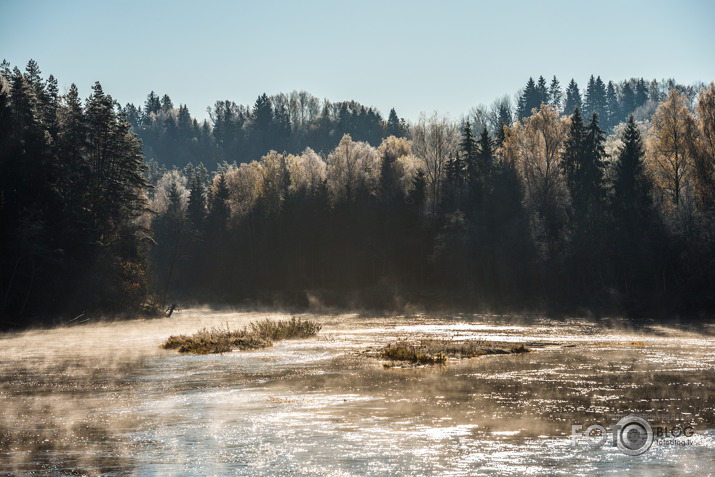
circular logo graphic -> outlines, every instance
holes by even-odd
[[[617,441],[617,446],[623,453],[633,456],[640,455],[646,452],[651,446],[653,442],[653,433],[652,428],[646,420],[634,415],[630,415],[625,417],[618,422]]]

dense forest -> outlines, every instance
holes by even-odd
[[[403,309],[410,306],[476,310],[623,313],[634,316],[656,315],[711,316],[715,301],[715,83],[685,86],[671,80],[604,81],[591,77],[583,94],[573,79],[564,90],[557,79],[530,79],[513,102],[505,96],[457,121],[434,114],[408,124],[392,110],[385,121],[378,110],[350,101],[332,103],[303,92],[258,97],[252,108],[221,100],[209,109],[210,121],[197,122],[185,107],[151,91],[143,106],[120,105],[96,83],[84,102],[73,84],[62,96],[52,75],[43,80],[37,63],[30,61],[24,71],[2,62],[0,97],[0,219],[2,223],[0,294],[3,326],[20,325],[40,316],[72,316],[81,313],[155,313],[170,302],[257,303],[298,306],[323,305]]]

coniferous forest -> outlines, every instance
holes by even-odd
[[[530,79],[513,100],[505,96],[457,121],[434,114],[407,123],[393,108],[385,119],[378,110],[350,101],[321,100],[305,92],[259,96],[253,106],[218,100],[209,110],[210,120],[200,122],[168,96],[150,92],[144,105],[119,105],[97,82],[84,100],[74,85],[61,94],[54,76],[45,77],[32,59],[23,70],[3,62],[0,72],[0,320],[5,328],[86,314],[155,314],[171,303],[258,304],[406,309],[411,307],[497,311],[621,314],[636,317],[710,317],[715,309],[715,83],[694,85],[636,79],[606,81],[592,76],[583,90],[572,80],[563,88],[558,79]]]

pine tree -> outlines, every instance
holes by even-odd
[[[573,113],[576,108],[581,109],[582,105],[582,101],[579,89],[577,84],[573,78],[569,84],[566,91],[566,96],[564,104],[563,114],[568,115],[574,114]]]
[[[463,174],[462,165],[459,155],[455,155],[449,157],[445,165],[445,189],[443,193],[441,207],[448,213],[460,208],[461,204],[462,174]]]
[[[585,193],[584,198],[587,202],[590,210],[588,212],[594,215],[592,219],[599,220],[598,214],[602,213],[601,207],[605,198],[604,174],[605,144],[605,133],[599,126],[599,117],[597,113],[593,113],[590,121],[585,130],[585,157],[586,161],[584,165],[584,185],[583,189]]]
[[[208,171],[202,161],[195,167],[194,174],[194,178],[198,180],[200,184],[204,185],[204,191],[209,183],[209,175]]]
[[[201,231],[203,227],[206,215],[206,199],[204,187],[201,179],[198,174],[194,174],[191,181],[191,185],[187,207],[187,215],[195,231]]]
[[[404,135],[402,129],[400,120],[394,108],[392,108],[389,114],[387,124],[387,128],[386,132],[387,136],[403,137]]]
[[[589,79],[584,97],[583,104],[583,113],[587,116],[596,111],[596,87],[595,78],[592,74]]]
[[[43,121],[53,141],[57,139],[58,116],[57,116],[59,104],[59,91],[57,81],[52,74],[50,75],[47,80],[45,87],[45,102],[42,113]]]
[[[652,187],[646,174],[644,161],[645,153],[640,132],[631,113],[629,117],[622,139],[623,144],[618,153],[614,166],[613,196],[611,206],[614,217],[625,227],[641,219],[650,210],[652,203],[650,192]]]
[[[229,217],[229,206],[228,202],[230,195],[226,179],[224,174],[220,174],[214,190],[211,195],[208,221],[210,229],[214,234],[221,235],[226,229]]]
[[[540,76],[536,87],[536,91],[539,103],[537,107],[543,104],[551,104],[551,99],[549,95],[549,90],[545,78],[542,76]]]
[[[462,140],[460,144],[460,153],[465,170],[467,181],[472,182],[478,177],[479,173],[477,155],[477,144],[472,129],[470,121],[468,120],[463,124],[462,135]]]
[[[619,120],[622,120],[626,118],[634,112],[636,108],[636,102],[635,93],[630,83],[631,82],[624,82],[622,88],[621,113]]]
[[[600,212],[600,206],[605,196],[603,179],[603,175],[605,151],[604,152],[605,135],[598,125],[598,115],[593,112],[591,120],[587,126],[583,125],[580,111],[576,110],[572,118],[568,138],[565,145],[563,160],[563,165],[567,182],[571,195],[573,208],[577,225],[584,226],[592,225]]]
[[[555,108],[559,111],[561,111],[562,103],[563,99],[563,95],[560,84],[555,75],[550,83],[549,92],[549,104]]]
[[[42,79],[22,74],[16,66],[9,79],[9,96],[3,81],[1,87],[3,91],[0,107],[0,121],[4,127],[0,129],[0,228],[0,281],[3,285],[0,295],[0,316],[22,316],[28,309],[37,308],[39,304],[30,298],[40,299],[50,298],[57,287],[57,281],[42,276],[47,273],[46,265],[56,244],[54,231],[62,206],[56,188],[56,166],[48,139],[48,133],[41,120],[42,106],[37,100],[35,84],[42,84]],[[32,60],[28,68],[37,66]]]
[[[148,118],[152,114],[157,114],[161,109],[161,102],[158,96],[152,90],[147,97],[144,108],[145,116]]]
[[[88,146],[87,153],[90,177],[89,185],[91,193],[96,199],[93,204],[93,228],[98,238],[117,240],[116,245],[121,246],[121,240],[131,240],[130,235],[135,227],[130,225],[144,210],[146,205],[142,190],[148,186],[144,177],[145,166],[140,142],[131,131],[131,127],[123,113],[115,114],[113,99],[104,93],[100,83],[96,82],[93,88],[93,93],[87,101],[85,114],[87,129]]]
[[[259,157],[270,149],[271,141],[275,133],[278,132],[279,125],[274,122],[275,119],[273,106],[269,97],[265,93],[258,97],[254,105],[251,116],[250,129],[250,134],[249,138],[252,149],[249,153],[255,157]]]
[[[50,160],[50,153],[44,128],[40,118],[40,107],[32,85],[16,66],[13,71],[10,87],[10,96],[12,107],[11,143],[15,145],[15,149],[10,153],[9,162],[5,165],[9,187],[2,200],[8,207],[19,213],[25,208],[41,211],[40,215],[46,214],[51,186],[47,183],[48,179],[55,176],[54,165]]]
[[[594,112],[598,114],[600,118],[607,118],[606,95],[606,88],[599,75],[595,80],[592,74],[587,87],[586,94],[584,98],[583,108],[584,114],[591,116]]]
[[[611,81],[609,81],[606,93],[606,107],[607,115],[604,119],[604,129],[607,131],[612,131],[613,127],[617,125],[621,117],[621,113],[615,84]]]
[[[490,136],[486,127],[482,131],[477,145],[478,153],[477,159],[479,171],[479,174],[483,183],[486,183],[491,175],[494,165],[494,143]]]
[[[26,66],[25,80],[34,93],[36,101],[41,105],[44,101],[44,82],[42,78],[40,69],[37,63],[31,59]]]
[[[23,134],[39,130],[39,125],[36,113],[37,101],[35,90],[32,86],[22,74],[19,69],[15,66],[10,82],[10,94],[13,107],[13,123],[15,134],[22,136]]]
[[[185,141],[191,139],[193,136],[192,126],[192,122],[190,114],[187,105],[180,105],[177,116],[177,132],[179,138]]]
[[[173,108],[173,103],[170,97],[166,94],[164,94],[161,99],[160,102],[160,108],[162,112],[170,112]]]
[[[596,79],[595,89],[596,93],[596,108],[595,112],[598,114],[599,118],[607,118],[607,91],[606,86],[599,75]]]
[[[510,108],[507,102],[500,102],[497,113],[497,125],[498,123],[496,134],[496,145],[501,147],[504,141],[505,137],[505,132],[504,128],[512,125],[512,116]]]
[[[648,92],[648,96],[649,100],[658,103],[662,102],[665,98],[661,92],[660,86],[657,80],[653,79],[649,85]],[[667,87],[670,89],[676,85]]]
[[[11,68],[11,64],[6,60],[4,58],[0,64],[0,75],[2,75],[5,79],[9,81],[11,77],[12,72]]]
[[[571,214],[572,224],[570,264],[570,280],[575,292],[591,296],[594,286],[603,285],[604,251],[605,237],[602,229],[605,225],[604,215],[602,206],[605,194],[605,187],[603,181],[604,133],[598,126],[598,114],[593,112],[591,122],[584,128],[580,112],[577,108],[571,118],[571,124],[563,156],[563,165],[567,184],[571,197]]]
[[[657,272],[658,264],[653,259],[655,251],[653,245],[657,240],[654,211],[651,196],[652,185],[645,169],[643,140],[631,113],[622,137],[623,145],[619,150],[613,165],[613,195],[610,202],[610,212],[614,222],[612,233],[615,264],[619,276],[618,284],[625,297],[625,305],[629,312],[642,313],[643,303],[652,300],[648,290],[652,288],[654,279],[660,282],[661,278]]]
[[[163,138],[168,139],[172,145],[178,143],[178,134],[177,123],[173,115],[169,114],[163,118]]]
[[[73,82],[64,98],[59,120],[57,146],[58,156],[62,158],[63,172],[60,178],[61,190],[69,209],[75,211],[88,210],[90,206],[84,202],[89,199],[88,185],[90,177],[90,171],[86,153],[87,143],[87,133],[84,112],[76,85]]]
[[[562,164],[567,185],[571,193],[572,202],[574,205],[578,202],[582,201],[581,185],[583,181],[582,177],[583,173],[582,169],[585,161],[585,137],[583,119],[579,108],[577,107],[571,117],[571,121],[568,136],[564,146],[564,150]]]
[[[274,116],[273,107],[270,100],[264,92],[262,95],[258,97],[254,105],[252,113],[252,126],[254,130],[269,131],[274,121]]]
[[[643,105],[647,102],[649,98],[648,93],[648,85],[644,79],[640,78],[636,84],[635,95],[635,109]]]
[[[532,77],[530,77],[524,90],[519,100],[517,111],[518,117],[521,119],[531,116],[533,108],[534,110],[539,108],[543,98]]]
[[[2,132],[7,134],[6,156],[0,165],[3,178],[3,188],[0,203],[10,216],[19,218],[25,213],[24,209],[36,210],[41,219],[46,211],[43,202],[47,198],[46,169],[48,153],[45,133],[39,120],[38,107],[34,88],[16,66],[10,79],[10,114],[9,129]]]
[[[412,182],[412,187],[409,193],[408,200],[413,209],[421,215],[425,210],[427,186],[427,178],[425,172],[419,168]]]
[[[127,115],[127,119],[130,123],[135,133],[139,134],[142,130],[144,120],[143,115],[143,111],[141,107],[136,107],[133,103],[129,103],[125,106],[124,111]]]

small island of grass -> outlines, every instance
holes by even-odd
[[[525,353],[531,351],[523,344],[518,344],[502,342],[493,342],[481,340],[473,340],[457,341],[442,339],[434,339],[417,342],[410,342],[406,340],[401,340],[395,343],[390,343],[377,353],[375,357],[391,361],[384,366],[389,367],[394,366],[394,362],[399,361],[421,365],[445,364],[449,358],[469,358],[493,354],[516,354]]]
[[[321,325],[315,321],[292,318],[288,320],[275,320],[267,319],[251,323],[246,327],[240,330],[231,330],[227,327],[221,328],[202,329],[191,335],[181,335],[171,336],[160,346],[164,349],[176,349],[181,353],[203,354],[222,353],[237,350],[245,350],[265,348],[272,346],[274,341],[311,337],[316,335],[321,329]]]

